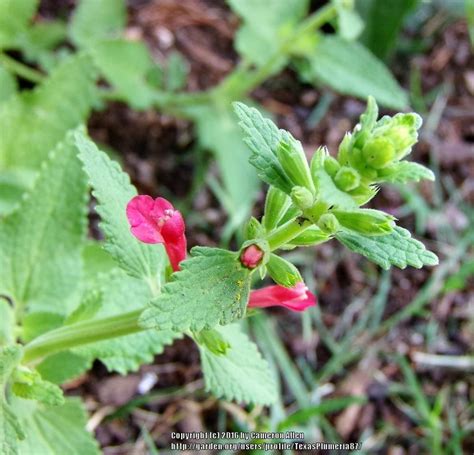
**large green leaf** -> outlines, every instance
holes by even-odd
[[[319,82],[327,85],[341,93],[366,99],[370,94],[381,104],[396,109],[404,109],[408,103],[406,92],[402,89],[384,64],[362,45],[356,42],[351,42],[335,36],[321,36],[317,43],[316,48],[306,55],[307,61],[298,66],[304,78],[315,82]]]
[[[142,243],[132,236],[126,214],[126,207],[128,203],[137,193],[136,189],[130,182],[129,176],[122,171],[118,163],[113,161],[81,132],[75,132],[76,144],[79,150],[79,156],[83,163],[95,196],[99,203],[97,210],[102,220],[100,225],[106,236],[105,248],[123,269],[133,276],[147,280],[154,283],[163,268],[165,259],[164,251],[161,245],[151,245]]]
[[[391,1],[369,0],[357,0],[356,5],[364,21],[365,26],[360,40],[379,58],[385,58],[396,43],[396,40],[404,20],[407,15],[416,8],[420,0],[401,0]]]
[[[93,437],[85,428],[87,415],[83,405],[78,398],[69,398],[62,406],[49,406],[32,401],[15,398],[13,402],[13,409],[26,433],[26,438],[18,443],[19,455],[51,455],[55,454],[80,455],[95,455],[100,453],[97,443]]]
[[[17,89],[17,82],[15,77],[8,71],[4,67],[0,66],[0,103],[2,103],[10,98],[14,94],[16,93]]]
[[[203,344],[199,345],[203,372],[207,390],[212,392],[217,397],[240,402],[260,404],[270,404],[274,402],[277,395],[276,384],[267,362],[262,357],[257,347],[240,329],[237,324],[235,324],[215,328],[229,345],[225,353],[214,353]]]
[[[135,371],[143,364],[152,362],[156,354],[160,354],[166,345],[170,344],[181,335],[169,330],[149,330],[108,340],[98,342],[75,349],[74,352],[84,358],[101,360],[110,371],[115,371],[124,374],[130,371]],[[100,309],[94,313],[93,319],[115,316],[124,313],[143,308],[148,304],[152,297],[150,289],[144,281],[129,276],[118,269],[100,277],[93,289],[99,290],[102,298]]]
[[[99,40],[118,37],[121,33],[126,23],[126,13],[125,2],[122,0],[81,0],[74,13],[70,25],[70,35],[74,43],[79,46],[88,46]]]
[[[191,251],[192,257],[181,263],[182,270],[173,274],[173,279],[164,286],[161,294],[151,302],[150,307],[143,312],[141,321],[145,327],[155,327],[159,329],[173,329],[179,331],[191,330],[199,331],[205,328],[211,328],[218,324],[227,324],[244,316],[248,299],[250,284],[250,271],[242,266],[236,253],[216,248],[196,247]]]
[[[49,159],[45,162],[33,187],[27,194],[15,211],[3,219],[0,224],[0,270],[2,271],[0,283],[0,294],[9,295],[16,306],[37,312],[41,311],[63,313],[67,312],[66,301],[77,289],[81,274],[81,250],[87,227],[86,198],[87,194],[85,177],[70,135],[50,155]]]
[[[308,0],[269,0],[265,1],[257,0],[227,0],[233,10],[243,19],[243,23],[237,33],[236,42],[236,47],[240,55],[244,56],[251,62],[257,65],[263,64],[267,59],[268,56],[278,51],[278,48],[281,43],[291,32],[300,19],[304,17],[308,8]]]
[[[392,264],[402,269],[409,265],[420,269],[423,265],[438,265],[438,259],[435,254],[427,250],[423,244],[417,240],[412,238],[409,231],[397,226],[389,235],[381,236],[372,236],[368,237],[350,230],[344,230],[336,234],[336,238],[348,248],[366,257],[370,260],[376,263],[385,269],[389,269]]]
[[[0,136],[0,169],[20,167],[37,169],[48,154],[63,137],[68,130],[82,123],[89,113],[93,104],[96,100],[95,73],[91,60],[85,56],[75,56],[68,59],[53,71],[50,77],[32,91],[25,91],[0,105],[0,122],[2,129]]]

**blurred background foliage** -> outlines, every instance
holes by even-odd
[[[377,267],[329,242],[320,248],[287,253],[293,262],[299,265],[309,286],[317,291],[320,305],[300,316],[276,310],[250,318],[246,324],[280,379],[281,400],[269,410],[246,408],[204,396],[197,351],[184,339],[137,373],[127,376],[107,375],[101,364],[65,389],[85,397],[92,414],[89,424],[108,454],[153,452],[169,444],[169,431],[234,431],[291,429],[305,431],[309,440],[364,442],[364,453],[417,454],[460,454],[473,452],[474,289],[473,285],[474,109],[474,0],[358,0],[354,1],[263,0],[79,0],[0,0],[0,216],[8,214],[31,185],[42,162],[70,128],[87,122],[91,136],[124,165],[141,192],[168,197],[185,215],[191,244],[232,246],[249,214],[261,215],[263,196],[229,103],[239,99],[259,107],[302,141],[309,157],[323,143],[334,153],[345,132],[352,128],[370,94],[390,113],[412,109],[424,116],[424,127],[413,157],[437,172],[437,182],[383,189],[374,206],[393,214],[441,256],[441,264],[435,269],[381,272]],[[99,239],[96,216],[91,215],[91,237]]]

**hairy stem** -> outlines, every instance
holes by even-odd
[[[115,316],[88,321],[84,321],[62,327],[43,334],[26,345],[24,352],[23,363],[36,363],[42,358],[57,352],[99,341],[123,336],[146,330],[140,326],[138,322],[143,309]]]
[[[311,226],[312,222],[306,219],[298,217],[290,220],[276,229],[271,232],[266,239],[268,241],[271,251],[273,251],[288,243]]]

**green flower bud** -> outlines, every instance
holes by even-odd
[[[194,334],[195,340],[200,344],[205,346],[208,350],[217,355],[225,355],[230,345],[222,336],[218,331],[214,329],[204,330]]]
[[[334,215],[330,213],[326,213],[319,218],[318,223],[317,223],[319,228],[324,232],[328,234],[332,234],[336,233],[339,229],[339,223],[337,219]]]
[[[344,191],[350,191],[358,187],[360,183],[360,176],[358,172],[354,169],[350,167],[344,166],[343,165],[337,173],[334,180],[338,188]]]
[[[286,260],[272,253],[270,256],[270,260],[267,264],[267,269],[269,274],[276,283],[283,286],[288,287],[292,287],[299,282],[303,281],[301,276],[297,268],[293,264]]]
[[[349,162],[349,157],[351,152],[352,146],[352,136],[350,133],[346,133],[338,148],[338,162],[342,165],[347,165]]]
[[[294,186],[291,192],[291,198],[296,206],[303,210],[304,210],[312,206],[314,202],[314,197],[312,193],[307,188],[300,186]]]
[[[338,161],[334,157],[330,156],[326,156],[324,162],[324,168],[327,173],[332,177],[334,177],[340,168],[341,166]]]
[[[362,155],[369,166],[376,169],[381,169],[391,164],[395,157],[395,149],[390,140],[382,136],[372,139],[366,143],[362,151]]]
[[[258,237],[262,237],[264,233],[264,229],[260,223],[256,218],[252,216],[249,220],[245,228],[245,239],[248,240],[258,238]]]
[[[265,214],[262,220],[263,225],[266,231],[270,231],[274,229],[279,223],[289,208],[291,204],[291,200],[289,196],[280,190],[272,186],[271,185],[266,195],[265,208]]]
[[[349,211],[334,210],[331,212],[342,226],[365,235],[386,235],[393,231],[394,221],[394,217],[378,210],[366,209],[359,209],[355,210]]]
[[[282,140],[277,147],[276,154],[279,161],[282,167],[294,185],[302,186],[308,188],[313,194],[315,190],[306,156],[300,142],[296,141],[291,137],[287,137]]]

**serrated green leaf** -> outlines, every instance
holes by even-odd
[[[404,20],[409,13],[416,8],[420,0],[405,0],[389,1],[367,0],[356,0],[357,7],[364,21],[365,26],[360,40],[379,58],[385,58],[394,47]]]
[[[100,225],[106,237],[105,248],[123,269],[133,276],[155,282],[158,274],[164,268],[165,254],[161,245],[152,245],[141,243],[132,236],[126,214],[126,207],[128,203],[137,193],[136,189],[130,182],[129,176],[121,170],[119,164],[113,161],[82,133],[76,132],[75,137],[77,147],[80,151],[79,156],[83,163],[95,196],[99,203],[96,209],[102,220]]]
[[[92,361],[91,359],[69,351],[63,351],[49,356],[36,366],[36,371],[40,374],[43,379],[52,383],[60,385],[77,377],[83,373],[91,367]]]
[[[267,56],[277,52],[282,42],[294,29],[296,25],[305,15],[308,9],[308,0],[269,0],[265,2],[257,0],[228,0],[228,2],[234,12],[235,12],[243,19],[243,23],[237,33],[235,45],[240,55],[244,56],[252,63],[256,65],[262,65],[266,60]]]
[[[84,56],[75,56],[66,60],[52,72],[50,77],[32,91],[25,91],[0,105],[0,122],[2,129],[0,136],[0,170],[7,168],[19,167],[37,169],[42,161],[46,159],[49,153],[64,136],[68,130],[80,124],[88,115],[92,106],[96,101],[95,70],[90,59]]]
[[[217,354],[208,349],[205,345],[199,345],[202,367],[207,391],[211,391],[216,397],[245,403],[270,404],[276,400],[277,394],[276,384],[268,365],[259,352],[257,347],[240,329],[236,323],[222,327],[215,327],[229,345],[225,354]]]
[[[81,245],[85,237],[87,226],[86,200],[87,194],[85,176],[83,172],[70,136],[58,145],[44,164],[34,185],[14,212],[3,219],[0,223],[0,270],[2,270],[2,279],[0,283],[0,293],[11,297],[15,305],[29,312],[45,311],[63,314],[68,311],[65,302],[77,289],[81,274]]]
[[[103,362],[110,371],[115,371],[124,374],[130,371],[136,371],[143,363],[151,363],[156,355],[161,353],[166,345],[170,344],[181,335],[169,330],[158,331],[154,329],[91,344],[76,349],[72,352],[91,360],[97,358]],[[143,308],[148,304],[152,297],[150,289],[144,281],[126,275],[123,271],[117,269],[107,274],[103,274],[97,280],[93,288],[102,296],[101,307],[95,314],[94,318],[101,318],[113,316]]]
[[[64,404],[64,398],[62,390],[56,385],[48,381],[43,380],[38,372],[19,368],[15,373],[13,382],[10,390],[17,396],[26,399],[35,400],[42,403],[53,406]]]
[[[316,48],[307,57],[307,64],[301,64],[299,68],[304,78],[313,81],[318,81],[323,83],[343,94],[351,95],[365,99],[371,94],[382,105],[396,109],[404,109],[408,103],[406,92],[401,88],[384,64],[359,43],[349,41],[333,36],[321,36]]]
[[[124,0],[81,0],[74,12],[70,25],[70,29],[69,33],[74,43],[79,46],[88,46],[100,40],[110,38],[118,37],[124,28],[126,23],[126,9]]]
[[[213,151],[217,160],[224,188],[225,197],[221,202],[230,215],[235,226],[239,226],[248,218],[253,204],[256,198],[260,182],[253,167],[249,163],[250,154],[246,145],[242,142],[241,133],[228,107],[218,106],[202,108],[193,115],[198,131],[199,141],[202,147]]]
[[[19,35],[25,31],[30,21],[36,10],[38,4],[38,0],[0,0],[0,49],[5,48],[14,47]]]
[[[120,98],[136,109],[144,109],[148,108],[153,104],[155,91],[151,85],[147,82],[147,74],[155,66],[148,49],[143,42],[134,42],[123,39],[99,42],[91,48],[91,54],[96,65],[104,76],[116,90]]]
[[[424,179],[434,181],[435,177],[434,173],[429,169],[418,163],[402,161],[392,165],[387,168],[379,170],[378,175],[378,181],[382,182],[399,183],[401,184],[409,182],[417,182]]]
[[[276,155],[279,144],[284,139],[283,134],[289,134],[280,129],[269,119],[264,118],[257,109],[249,107],[242,103],[234,103],[234,109],[240,120],[239,124],[246,135],[244,141],[248,145],[252,152],[250,159],[250,163],[257,169],[257,173],[260,178],[267,183],[276,187],[285,193],[290,195],[293,185],[284,171]]]
[[[438,259],[435,254],[427,250],[421,242],[412,238],[409,231],[397,226],[390,235],[382,236],[377,236],[367,237],[352,231],[346,230],[337,233],[336,238],[348,248],[366,257],[370,260],[376,263],[385,269],[389,269],[392,264],[402,269],[409,265],[419,269],[424,265],[438,265]]]
[[[16,93],[17,89],[17,82],[15,77],[8,71],[4,67],[0,66],[0,104],[7,100]]]
[[[177,331],[191,330],[196,331],[211,328],[218,324],[227,324],[244,316],[248,299],[250,284],[250,271],[242,266],[236,253],[216,248],[196,247],[191,250],[192,257],[181,263],[182,270],[174,274],[172,281],[166,283],[161,294],[152,301],[150,307],[143,312],[141,321],[145,327],[155,327],[159,329],[173,329]]]
[[[17,398],[13,400],[13,407],[21,425],[26,430],[26,438],[18,444],[18,455],[49,455],[56,454],[79,455],[96,455],[100,453],[97,443],[93,437],[85,428],[87,420],[87,415],[83,405],[78,398],[70,398],[62,405],[53,407],[32,401]]]

